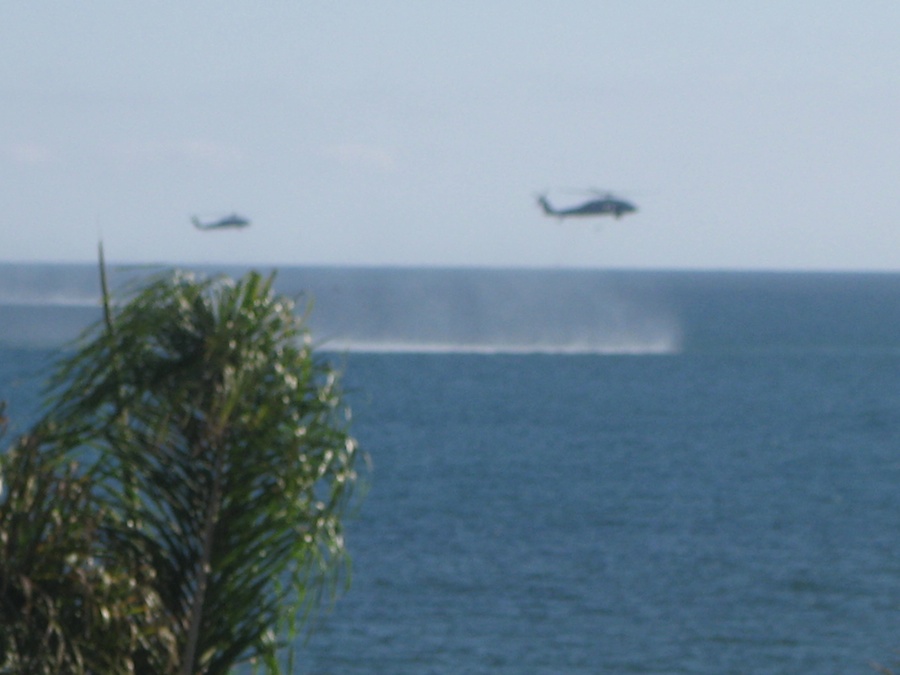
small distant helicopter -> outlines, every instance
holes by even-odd
[[[197,229],[208,230],[234,228],[242,228],[251,224],[249,220],[235,213],[215,221],[204,223],[199,220],[196,216],[191,219],[192,223]]]
[[[589,190],[588,193],[599,197],[569,208],[559,209],[555,208],[550,204],[545,195],[538,195],[538,202],[543,209],[545,214],[554,216],[560,219],[571,216],[589,216],[612,215],[617,219],[626,214],[636,212],[637,208],[634,204],[614,196],[610,193],[596,190]]]

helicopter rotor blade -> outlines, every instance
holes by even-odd
[[[589,193],[602,198],[609,199],[614,198],[614,194],[608,190],[601,190],[596,188],[592,188],[588,190],[588,194]]]
[[[613,198],[613,193],[608,190],[602,190],[594,188],[561,188],[560,191],[566,194],[585,196],[592,196],[604,198]]]

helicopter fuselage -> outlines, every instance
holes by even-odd
[[[191,221],[197,229],[206,230],[232,228],[243,228],[250,224],[249,220],[236,214],[234,214],[213,222],[204,223],[194,216]]]
[[[575,216],[612,215],[617,218],[629,213],[637,212],[637,208],[631,203],[624,200],[607,197],[600,199],[591,200],[577,206],[561,209],[554,208],[545,197],[541,196],[538,201],[546,214],[561,218]]]

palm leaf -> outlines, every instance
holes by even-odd
[[[340,522],[356,481],[357,448],[347,429],[347,419],[331,368],[312,356],[309,337],[290,300],[273,293],[273,279],[251,273],[236,283],[226,279],[201,279],[177,273],[155,279],[116,309],[104,289],[105,321],[83,337],[77,351],[61,363],[51,384],[51,403],[43,424],[54,429],[64,456],[81,456],[91,468],[90,496],[102,518],[95,525],[108,556],[132,575],[138,560],[147,567],[156,614],[174,640],[181,673],[226,673],[237,663],[252,659],[277,672],[276,651],[290,636],[272,640],[273,631],[297,625],[344,576],[347,564]],[[172,653],[166,642],[153,662],[159,667]]]

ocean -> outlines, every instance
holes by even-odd
[[[368,492],[346,527],[353,561],[353,583],[300,646],[300,673],[692,673],[874,673],[874,662],[897,668],[900,656],[900,274],[282,268],[275,286],[309,308],[309,323],[320,351],[342,371],[356,437],[372,461]],[[96,270],[92,265],[7,265],[0,265],[0,395],[20,429],[37,411],[45,367],[55,353],[99,315]],[[154,268],[112,268],[113,284],[125,287]]]

